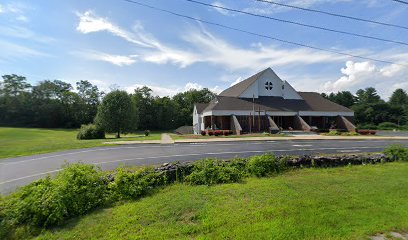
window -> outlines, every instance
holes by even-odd
[[[273,89],[273,85],[272,82],[266,82],[265,85],[265,89],[268,90],[272,90]]]

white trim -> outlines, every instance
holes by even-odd
[[[327,116],[331,117],[338,116],[354,116],[354,112],[333,112],[311,111],[301,111],[297,112],[283,111],[267,111],[266,114],[272,116],[294,116],[299,114],[301,116]],[[251,111],[247,111],[227,110],[214,110],[212,111],[203,112],[201,116],[227,116],[231,115],[242,116],[246,116],[251,114],[255,114]],[[262,116],[265,113],[261,113]],[[257,112],[256,115],[258,114]]]
[[[330,117],[339,116],[354,116],[354,112],[332,112],[314,111],[299,111],[299,115],[302,116],[326,116]]]

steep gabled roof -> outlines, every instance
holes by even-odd
[[[257,81],[260,76],[270,68],[268,68],[264,70],[234,85],[220,93],[219,96],[232,97],[238,97],[256,81]]]
[[[201,114],[204,110],[209,104],[210,103],[195,103],[195,104],[197,111],[198,114]]]

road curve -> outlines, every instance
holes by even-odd
[[[164,145],[138,145],[112,146],[72,150],[53,153],[14,158],[0,159],[0,193],[5,194],[9,193],[19,187],[27,184],[48,174],[54,174],[58,172],[64,163],[71,163],[80,162],[98,165],[105,170],[113,169],[119,165],[153,165],[177,161],[190,161],[210,157],[218,158],[222,159],[236,157],[246,157],[269,152],[279,155],[285,155],[287,154],[296,155],[326,153],[345,153],[368,152],[375,152],[383,150],[387,146],[393,144],[400,144],[408,147],[408,140],[289,140],[287,141],[232,142],[218,143],[178,144]]]

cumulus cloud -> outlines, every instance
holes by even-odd
[[[393,64],[384,66],[380,66],[368,61],[359,62],[347,61],[345,67],[341,69],[342,76],[335,81],[329,81],[321,85],[321,90],[325,92],[334,92],[346,90],[353,91],[371,86],[376,88],[379,93],[384,97],[389,97],[396,88],[405,88],[407,91],[408,83],[408,68],[398,65]]]

